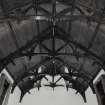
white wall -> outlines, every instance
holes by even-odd
[[[26,95],[23,99],[22,103],[21,104],[19,103],[20,91],[18,88],[16,88],[14,94],[10,96],[10,99],[8,105],[98,105],[97,102],[96,96],[94,95],[93,94],[90,88],[86,91],[87,103],[84,103],[83,99],[82,98],[79,94],[77,95],[75,95],[75,91],[71,89],[70,88],[68,93],[64,88],[55,88],[55,89],[54,93],[51,88],[46,87],[42,87],[40,91],[36,91],[38,90],[36,89],[31,90],[31,94],[26,94]],[[101,71],[95,80],[96,81],[99,77],[99,76],[105,72]]]
[[[78,94],[79,95],[75,95],[75,91],[71,89],[70,89],[68,93],[65,89],[61,88],[56,88],[54,92],[53,93],[52,89],[48,88],[44,88],[46,87],[42,88],[41,89],[38,93],[37,89],[35,89],[31,90],[32,93],[31,94],[27,94],[23,99],[22,103],[20,104],[19,103],[20,90],[17,88],[16,87],[15,91],[13,95],[11,95],[9,102],[9,104],[8,105],[97,105],[97,103],[96,96],[92,94],[92,93],[91,89],[88,89],[86,93],[88,103],[86,104],[84,104],[82,97]]]

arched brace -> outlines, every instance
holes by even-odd
[[[20,89],[22,93],[27,93],[28,92],[29,94],[29,90],[33,88],[38,88],[39,91],[40,87],[43,87],[41,85],[41,81],[44,77],[44,75],[40,75],[42,76],[32,77],[34,78],[28,78],[26,82],[23,81],[23,83],[18,84],[18,86]],[[36,85],[33,84],[36,83]],[[25,87],[26,84],[27,87]]]
[[[78,91],[77,92],[76,95],[79,91],[79,94],[81,90],[79,89],[77,83],[78,85],[77,81],[72,79],[72,77],[68,77],[66,78],[62,77],[64,80],[65,81],[67,90],[69,89],[67,88],[71,88]],[[72,85],[71,86],[68,84],[72,83]]]
[[[90,87],[94,95],[96,93],[94,87],[93,83],[90,83]]]
[[[13,94],[14,91],[16,87],[16,86],[15,82],[12,87],[11,93]]]
[[[21,91],[20,100],[19,102],[21,103],[26,93],[31,94],[30,90],[34,88],[33,87],[29,89],[27,89],[25,90],[18,86]]]
[[[21,94],[19,102],[21,103],[25,95],[26,94],[21,92]]]
[[[39,66],[43,64],[44,61],[44,63],[50,61],[48,60],[52,60],[52,57],[51,59],[49,58],[45,58],[45,59],[41,61],[41,62],[36,65],[35,64],[32,68],[28,68],[31,70],[25,70],[30,72],[28,73],[29,72],[25,72],[22,76],[21,80],[17,82],[18,81],[14,80],[15,81],[14,85],[15,83],[15,87],[13,86],[15,88],[19,83],[19,82],[23,81],[23,79],[27,77],[34,76],[36,75],[36,77],[34,81],[37,81],[43,79],[41,78],[46,78],[47,81],[47,79],[44,74],[38,74],[37,76],[38,68]],[[36,74],[35,74],[32,72],[30,71],[34,71],[32,70],[36,69]],[[15,89],[13,89],[13,90],[14,90]],[[12,92],[13,92],[13,91],[12,90]]]
[[[61,62],[62,62],[64,66],[65,64],[68,68],[69,70],[71,68],[75,71],[80,71],[74,67],[70,66],[67,61],[66,63],[62,58],[57,57],[56,59]],[[65,76],[67,77],[72,76],[70,77],[74,76],[83,78],[85,81],[86,76],[78,72],[79,73],[73,73],[73,72],[70,74]],[[69,71],[70,73],[70,70]],[[87,80],[86,79],[86,81],[87,81]]]
[[[85,92],[81,92],[81,90],[73,86],[72,88],[77,91],[76,94],[78,94],[79,93],[82,97],[85,103],[87,103],[86,95]]]
[[[85,103],[87,103],[86,95],[85,92],[80,92],[81,96],[82,96]]]
[[[87,103],[86,95],[85,92],[81,92],[77,90],[76,94],[78,94],[79,93],[82,97],[85,103]]]

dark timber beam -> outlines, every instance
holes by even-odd
[[[28,49],[29,48],[31,48],[29,47],[36,43],[42,40],[45,40],[43,39],[47,37],[48,36],[44,36],[43,33],[48,33],[48,30],[49,32],[51,27],[49,27],[46,29],[41,33],[39,33],[41,34],[38,36],[35,36],[31,41],[27,42],[27,44],[26,45],[20,48],[16,51],[12,53],[4,58],[3,58],[0,60],[1,64],[1,66],[5,67],[5,66],[11,62],[11,58],[12,60],[16,58],[23,57],[24,52],[23,54],[22,52]],[[40,36],[41,35],[41,37],[38,37]]]
[[[62,29],[59,27],[55,27],[57,28],[56,32],[57,30],[56,34],[58,35],[56,37],[63,40],[63,41],[68,42],[73,44],[84,51],[88,54],[96,58],[102,62],[102,63],[105,62],[105,60],[97,55],[93,52],[89,50],[87,50],[89,49],[80,44],[74,41],[69,38],[67,38],[64,36],[69,34],[67,33]]]

